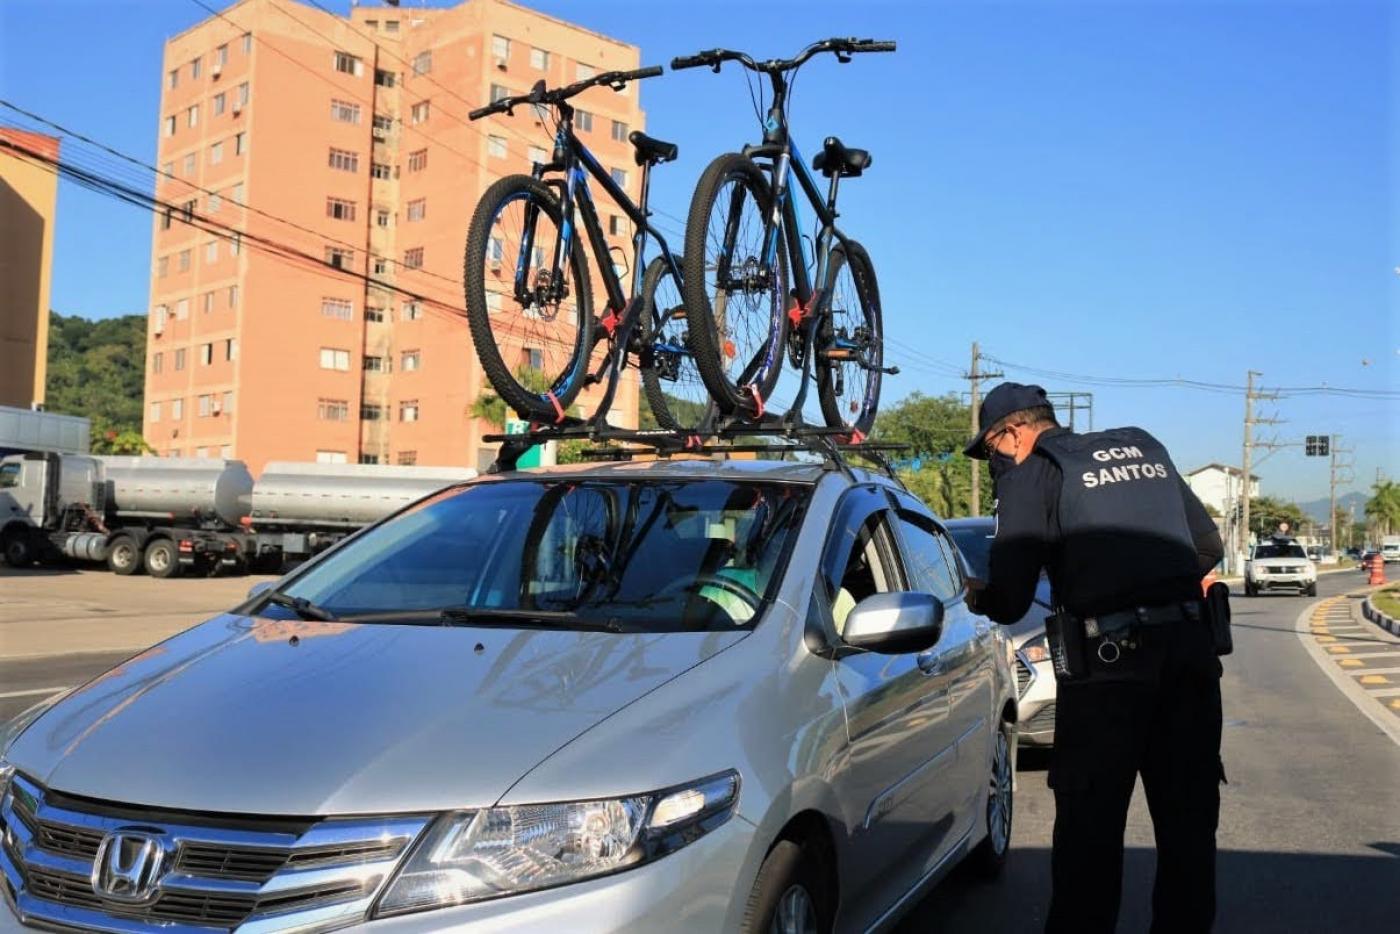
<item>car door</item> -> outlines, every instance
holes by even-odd
[[[952,846],[972,825],[979,813],[990,760],[991,713],[995,667],[991,654],[994,641],[989,620],[970,611],[965,604],[965,583],[956,547],[945,530],[923,510],[901,496],[901,508],[896,512],[899,535],[912,588],[931,593],[943,600],[945,609],[943,634],[935,651],[934,667],[947,682],[948,724],[957,752],[949,781],[928,792],[939,799],[928,806],[954,814],[954,832],[947,841]]]
[[[843,901],[855,926],[864,927],[922,878],[931,855],[944,849],[953,824],[952,809],[938,806],[941,796],[934,790],[946,783],[957,761],[956,738],[947,722],[947,677],[930,664],[935,653],[891,655],[860,653],[843,656],[833,663],[847,718],[848,745],[842,768],[833,778],[847,832],[841,854]],[[908,588],[886,499],[882,494],[857,498],[857,508],[839,508],[816,597],[838,635],[851,608],[870,594]]]

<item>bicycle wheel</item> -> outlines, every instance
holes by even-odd
[[[825,321],[820,324],[816,360],[819,401],[827,426],[848,429],[856,440],[870,433],[877,413],[883,365],[883,336],[878,288],[871,260],[862,246],[854,241],[845,241],[832,250],[824,293],[829,297]]]
[[[692,200],[686,230],[682,293],[690,322],[689,335],[697,369],[717,407],[725,414],[740,412],[755,414],[770,394],[780,374],[787,329],[786,298],[786,256],[781,244],[771,265],[764,257],[764,224],[771,208],[769,185],[757,165],[739,154],[726,154],[713,161],[701,177]]]
[[[712,411],[713,402],[696,365],[689,337],[690,322],[687,317],[679,283],[663,257],[657,257],[649,264],[643,277],[642,340],[643,351],[641,373],[645,396],[658,427],[676,431],[692,431],[699,428]]]
[[[579,237],[573,237],[566,281],[561,290],[551,279],[551,266],[561,212],[559,201],[546,185],[526,175],[504,177],[487,189],[476,207],[469,229],[464,255],[464,287],[470,333],[485,375],[500,398],[526,421],[561,422],[563,414],[582,388],[593,345],[592,296],[585,255]]]

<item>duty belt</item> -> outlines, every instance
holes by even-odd
[[[1084,635],[1093,638],[1134,627],[1161,625],[1186,620],[1200,620],[1200,602],[1192,601],[1184,603],[1152,607],[1141,607],[1084,618]]]

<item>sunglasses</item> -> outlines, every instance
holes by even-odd
[[[1010,430],[1010,425],[1001,428],[989,435],[984,440],[983,444],[985,452],[989,456],[996,453],[995,448],[1001,436]]]

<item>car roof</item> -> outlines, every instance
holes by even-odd
[[[510,471],[481,477],[476,481],[497,479],[580,478],[630,480],[635,478],[658,479],[718,479],[815,484],[825,476],[841,474],[834,466],[820,462],[758,459],[707,458],[664,459],[590,462]],[[852,473],[856,482],[873,482],[891,486],[896,484],[883,474],[854,467]]]
[[[981,529],[995,528],[995,517],[979,517],[964,517],[946,520],[944,524],[950,530],[962,528]]]

